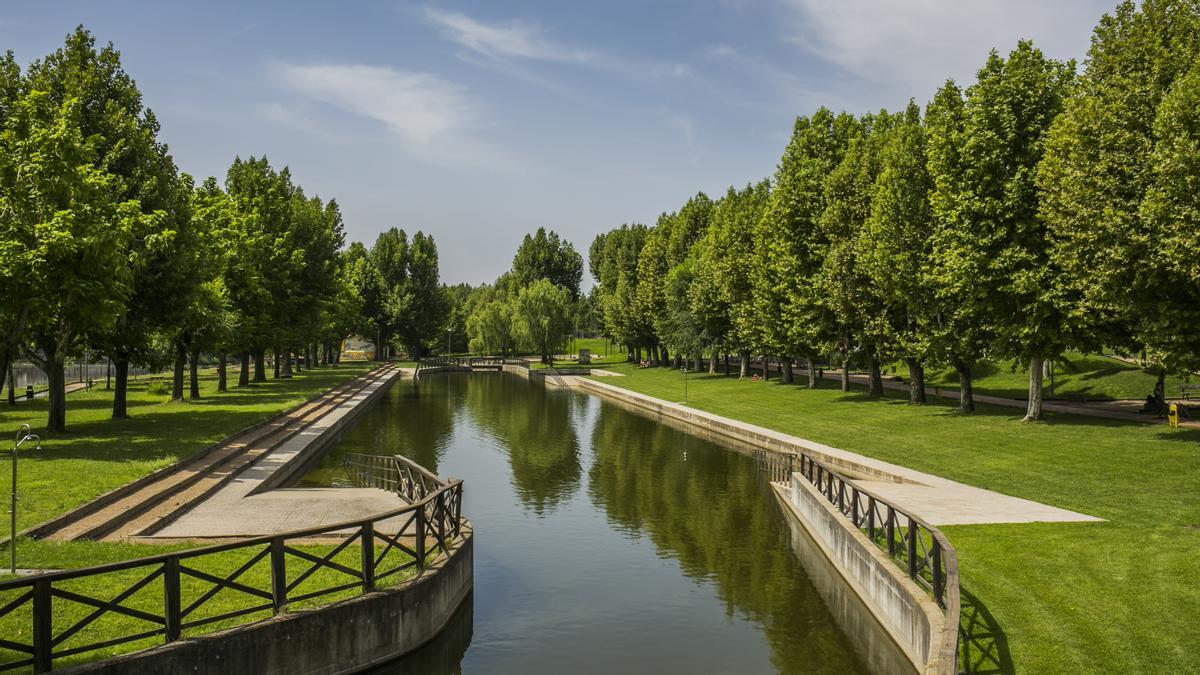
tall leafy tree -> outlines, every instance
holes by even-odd
[[[556,348],[561,345],[570,328],[569,320],[571,299],[569,290],[545,279],[539,279],[519,290],[514,301],[514,317],[517,336],[524,344],[539,354],[544,362],[551,363],[551,358]]]
[[[1150,189],[1175,169],[1162,173],[1155,155],[1167,151],[1158,133],[1177,127],[1169,122],[1156,123],[1160,105],[1195,66],[1196,55],[1200,52],[1200,4],[1194,0],[1123,1],[1112,13],[1103,17],[1094,31],[1085,70],[1072,97],[1051,130],[1038,179],[1043,192],[1042,215],[1051,234],[1050,257],[1060,270],[1066,291],[1060,302],[1078,327],[1080,346],[1095,349],[1103,344],[1136,348],[1162,342],[1164,321],[1157,312],[1180,306],[1167,295],[1155,256],[1160,252],[1156,229],[1142,221],[1145,214],[1167,214],[1156,206],[1143,210]],[[1150,200],[1161,205],[1161,195]]]
[[[966,325],[967,336],[946,334],[959,376],[963,411],[974,409],[970,381],[972,365],[992,349],[996,355],[1014,355],[1030,362],[1030,394],[1026,420],[1038,419],[1041,411],[1041,378],[1044,358],[1059,355],[1069,343],[1069,327],[1057,304],[1056,274],[1048,259],[1046,229],[1038,215],[1039,195],[1034,181],[1048,127],[1060,111],[1072,79],[1073,66],[1048,59],[1029,42],[1023,40],[1006,60],[993,50],[962,102],[945,101],[955,93],[948,87],[939,93],[938,104],[946,106],[930,144],[938,149],[930,154],[935,186],[931,199],[936,222],[933,258],[940,293]]]
[[[931,254],[931,237],[932,227],[929,200],[931,181],[927,168],[926,139],[920,108],[911,101],[902,117],[884,139],[880,154],[880,171],[872,190],[871,212],[855,243],[857,264],[880,300],[878,327],[890,334],[889,342],[906,364],[910,375],[910,403],[925,403],[924,368],[930,349],[927,333],[933,307],[932,286],[928,278],[927,261]]]
[[[579,297],[583,268],[582,258],[570,242],[560,238],[558,234],[541,227],[534,234],[525,236],[514,257],[512,265],[513,278],[517,287],[523,287],[539,279],[545,279],[568,290],[573,300]]]
[[[809,359],[810,386],[815,386],[815,355],[835,339],[834,320],[821,291],[820,271],[828,245],[820,230],[819,220],[825,208],[824,180],[838,166],[851,138],[859,133],[859,122],[847,113],[835,114],[823,106],[810,117],[801,117],[796,120],[791,138],[777,169],[768,204],[755,233],[756,253],[749,259],[760,340],[764,349],[788,358],[801,355]],[[743,353],[743,371],[749,355]]]

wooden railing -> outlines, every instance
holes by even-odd
[[[124,644],[161,638],[165,643],[227,627],[231,620],[257,613],[283,614],[289,604],[356,590],[363,595],[380,586],[381,581],[407,571],[420,572],[443,556],[449,556],[463,533],[461,480],[445,481],[419,467],[408,469],[397,480],[397,489],[411,504],[364,519],[92,567],[60,571],[0,583],[0,625],[7,627],[0,639],[0,671],[32,668],[36,673],[52,670],[56,660]],[[244,551],[246,559],[229,573],[205,569],[205,556]],[[334,537],[343,539],[323,555],[299,548],[303,542]],[[245,602],[230,611],[212,599],[224,590]],[[270,573],[257,585],[248,573],[265,561]],[[98,630],[97,619],[116,616],[121,619],[116,629]],[[342,553],[357,544],[360,554],[347,561]],[[79,606],[91,611],[76,620],[77,612],[63,612]],[[316,588],[301,586],[323,571]],[[143,591],[157,595],[159,600],[147,604]],[[141,597],[138,608],[128,604],[135,595]]]
[[[938,661],[944,672],[952,673],[957,671],[960,615],[960,585],[956,551],[940,530],[919,517],[897,507],[881,497],[863,488],[809,455],[759,450],[755,453],[760,467],[771,482],[790,484],[793,475],[800,474],[857,529],[883,551],[919,586],[929,592],[945,613],[947,629],[936,647],[941,657]]]

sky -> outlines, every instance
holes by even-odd
[[[488,283],[508,268],[521,236],[543,225],[562,234],[585,256],[594,235],[625,223],[654,223],[659,213],[674,211],[699,190],[712,196],[773,174],[796,117],[823,106],[855,113],[903,107],[911,97],[923,105],[948,77],[968,84],[993,47],[1005,53],[1026,37],[1053,58],[1084,60],[1093,26],[1118,0],[646,0],[467,2],[123,2],[6,0],[0,7],[0,43],[24,65],[56,49],[78,23],[87,26],[101,43],[112,41],[162,126],[161,135],[182,170],[201,178],[223,175],[234,156],[267,156],[276,167],[286,165],[306,192],[339,201],[349,239],[370,243],[389,226],[433,234],[438,247],[445,282]]]

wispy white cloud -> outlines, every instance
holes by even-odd
[[[281,71],[283,84],[308,97],[381,122],[403,142],[415,146],[426,145],[439,137],[471,127],[478,118],[479,112],[476,104],[467,97],[466,88],[428,73],[406,71],[387,67],[356,64],[346,65],[283,65]]]
[[[587,51],[559,44],[548,38],[545,30],[538,22],[515,20],[498,23],[483,23],[461,13],[447,12],[432,8],[425,8],[424,14],[429,21],[442,29],[448,38],[471,50],[493,59],[527,59],[582,63],[587,63],[595,60],[595,55]]]
[[[1009,52],[1020,38],[1030,38],[1049,55],[1058,58],[1082,57],[1088,45],[1090,31],[1104,11],[1111,9],[1113,0],[1076,0],[1072,2],[1037,0],[975,0],[968,2],[945,0],[782,0],[786,11],[785,29],[790,39],[812,54],[837,65],[867,81],[906,90],[913,96],[924,97],[948,77],[967,81],[983,63],[990,48]]]

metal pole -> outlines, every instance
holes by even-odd
[[[25,442],[33,439],[36,443],[35,449],[40,449],[40,437],[30,433],[31,429],[30,424],[23,424],[17,433],[12,452],[12,479],[10,521],[11,534],[10,541],[10,572],[15,575],[16,571],[17,514],[17,479],[18,473],[17,469],[18,449]]]
[[[683,380],[684,404],[688,403],[687,402],[687,368],[685,364],[681,369],[683,376]]]

